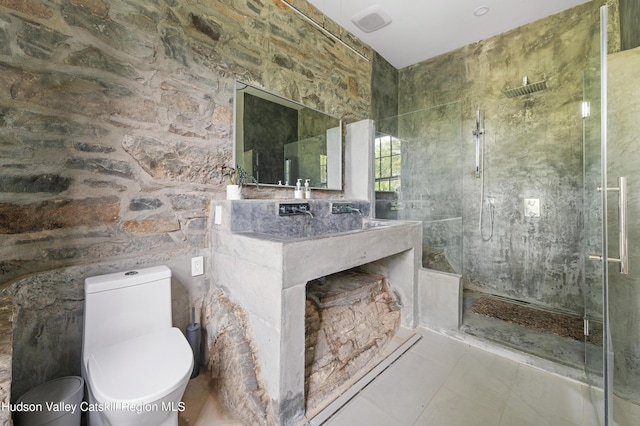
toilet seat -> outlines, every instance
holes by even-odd
[[[123,341],[111,346],[103,348],[90,355],[87,365],[88,382],[97,402],[104,403],[146,404],[159,400],[179,387],[191,373],[193,366],[193,354],[190,346],[179,328],[171,327],[145,335]]]

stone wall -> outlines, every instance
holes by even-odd
[[[216,392],[220,404],[248,425],[265,426],[275,424],[273,411],[270,398],[266,393],[260,378],[260,373],[256,350],[250,336],[251,332],[243,308],[229,300],[222,291],[217,291],[212,296],[207,306],[203,320],[207,327],[208,340],[212,342],[206,350],[209,360],[207,366],[212,378],[211,383]]]
[[[369,117],[371,65],[326,37],[278,1],[179,0],[142,2],[131,0],[58,0],[53,2],[0,0],[0,283],[6,294],[15,296],[17,320],[14,324],[14,350],[28,358],[14,358],[14,400],[24,390],[61,374],[78,374],[82,315],[82,279],[93,274],[166,263],[181,276],[174,292],[174,316],[178,327],[187,325],[189,306],[201,308],[212,271],[193,279],[188,272],[190,256],[208,255],[207,236],[208,201],[225,197],[221,166],[232,162],[233,87],[236,77],[343,119],[354,120]],[[371,54],[368,48],[327,20],[325,24],[361,51]],[[264,189],[246,191],[249,197],[276,198],[281,192]],[[50,359],[49,350],[63,344],[67,361]],[[302,0],[293,3],[318,19],[322,18],[309,4]],[[46,306],[39,314],[28,310]]]
[[[13,351],[13,329],[12,325],[14,316],[13,307],[13,302],[10,297],[5,296],[0,298],[0,405],[5,406],[11,402],[11,378]],[[11,413],[7,410],[0,410],[0,425],[5,426],[11,424]]]

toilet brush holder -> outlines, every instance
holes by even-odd
[[[190,378],[194,378],[199,375],[200,355],[200,324],[195,322],[195,307],[192,310],[192,323],[188,324],[186,331],[187,340],[192,349],[193,355],[194,366]]]

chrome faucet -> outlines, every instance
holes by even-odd
[[[292,210],[294,213],[301,214],[306,214],[310,216],[312,218],[314,217],[311,211],[305,208],[293,207]]]
[[[359,213],[360,216],[364,216],[361,210],[361,209],[351,207],[350,210],[351,213],[355,212]]]
[[[353,207],[352,203],[346,202],[334,202],[331,206],[331,214],[339,214],[352,213],[356,212],[360,214],[360,216],[365,217],[361,209]]]

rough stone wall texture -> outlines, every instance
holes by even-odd
[[[202,227],[207,197],[221,197],[221,165],[231,162],[233,78],[241,78],[334,115],[361,118],[368,117],[370,65],[311,29],[297,15],[275,2],[252,2],[233,4],[214,0],[202,3],[179,1],[163,4],[116,1],[63,1],[53,4],[0,1],[1,33],[6,37],[1,58],[0,133],[2,153],[0,175],[0,208],[2,244],[2,283],[24,274],[103,257],[134,255],[139,249],[136,241],[169,235],[153,244],[156,249],[186,245],[203,246],[203,232],[190,232]],[[116,240],[119,244],[109,250],[102,244]]]
[[[29,364],[14,357],[15,394],[68,371],[67,361],[50,359],[49,348],[65,341],[65,360],[79,359],[83,293],[77,287],[90,274],[167,263],[174,269],[187,269],[191,255],[208,254],[206,231],[208,199],[225,197],[221,166],[232,161],[233,86],[237,78],[347,120],[363,119],[370,115],[370,64],[324,36],[276,0],[235,2],[225,0],[148,2],[128,0],[61,0],[52,2],[0,0],[0,286],[16,298],[17,320],[14,324],[15,352],[29,355]],[[181,327],[188,322],[188,306],[202,306],[203,288],[210,277],[187,278],[186,270],[173,305]],[[265,199],[282,194],[275,189],[248,190],[246,195]],[[361,51],[369,52],[369,48],[347,33],[340,35]],[[297,6],[319,19],[323,18],[304,1],[295,1]],[[38,314],[27,310],[42,305],[48,307]],[[51,272],[65,277],[49,281]],[[20,370],[35,368],[34,375]],[[72,335],[57,335],[66,330]]]
[[[582,235],[581,231],[583,175],[582,166],[582,120],[580,115],[583,87],[583,71],[595,41],[597,47],[599,14],[597,2],[590,2],[547,18],[400,70],[399,95],[400,115],[458,101],[462,102],[462,138],[437,138],[441,143],[431,149],[431,156],[445,158],[461,143],[462,192],[463,272],[466,286],[555,308],[581,312],[584,304],[582,286],[583,274]],[[483,242],[478,229],[481,179],[475,179],[475,139],[471,131],[475,129],[476,108],[485,112],[485,132],[484,195],[495,200],[493,238]],[[545,79],[549,88],[538,93],[510,99],[503,94],[504,89],[520,86],[525,75],[533,82]],[[524,212],[524,198],[539,198],[541,205],[541,217],[526,218]],[[424,201],[440,206],[439,200],[429,198],[431,189],[446,185],[432,178],[424,188]],[[485,204],[485,237],[488,233],[489,212]]]
[[[12,297],[4,296],[0,298],[0,404],[5,406],[11,402],[11,375],[12,367],[13,347],[12,343],[13,337],[13,329],[12,325],[14,316]],[[11,414],[9,410],[0,410],[0,425],[11,425]]]
[[[307,418],[319,410],[358,380],[377,362],[381,360],[380,353],[393,336],[400,326],[400,312],[396,300],[391,296],[384,277],[379,275],[350,270],[307,283],[307,294],[305,320],[305,389]]]
[[[256,360],[257,355],[251,339],[247,320],[243,309],[229,300],[222,291],[217,291],[212,296],[207,306],[204,319],[207,326],[208,339],[204,340],[212,343],[206,350],[209,356],[208,367],[212,379],[212,385],[216,392],[219,402],[247,425],[265,426],[274,424],[274,415],[269,397],[266,393],[260,379],[259,366]]]

